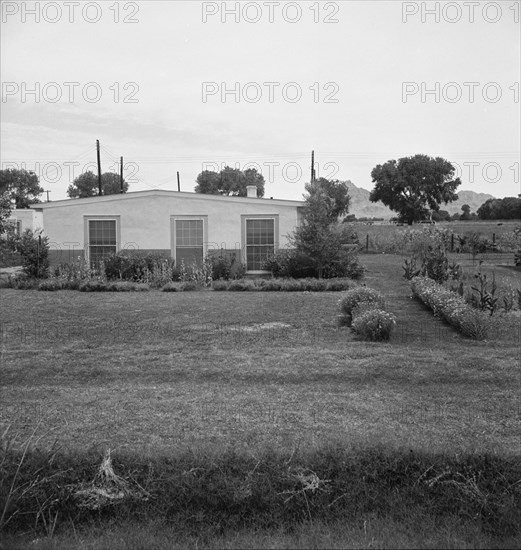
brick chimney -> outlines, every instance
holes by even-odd
[[[257,187],[254,185],[250,185],[246,186],[247,193],[247,197],[250,198],[257,198]]]

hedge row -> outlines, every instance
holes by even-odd
[[[433,311],[435,316],[442,319],[454,327],[463,334],[477,340],[482,340],[486,338],[492,326],[490,316],[483,312],[475,309],[469,305],[457,294],[445,288],[430,278],[417,276],[411,280],[411,286],[414,296],[428,306]]]
[[[272,278],[270,279],[243,279],[226,281],[222,280],[212,282],[212,289],[216,291],[283,291],[287,292],[296,291],[311,291],[315,292],[324,291],[345,291],[357,284],[351,279],[320,279],[310,278],[300,279]]]

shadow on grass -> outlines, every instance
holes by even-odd
[[[474,542],[487,539],[492,545],[521,536],[521,464],[517,458],[487,454],[445,455],[381,447],[361,448],[331,445],[309,453],[295,448],[291,454],[269,450],[257,456],[232,450],[220,451],[203,450],[147,456],[129,452],[118,454],[109,466],[110,475],[100,469],[101,455],[95,451],[63,453],[29,449],[23,457],[21,450],[4,450],[2,457],[3,475],[0,508],[3,512],[3,529],[6,536],[29,532],[34,537],[60,533],[66,537],[80,529],[93,533],[97,527],[131,524],[133,529],[146,531],[148,522],[158,521],[171,528],[185,541],[214,542],[244,530],[252,536],[258,530],[278,532],[278,536],[298,532],[303,524],[340,525],[349,517],[349,527],[340,529],[339,540],[354,532],[361,543],[361,528],[370,519],[381,521],[378,538],[391,525],[407,525],[411,538],[394,539],[394,546],[421,540],[424,525],[457,525],[460,533],[473,532]],[[104,498],[88,505],[80,494],[102,482],[105,492],[120,494],[116,499]]]

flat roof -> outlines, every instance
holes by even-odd
[[[40,203],[32,203],[30,207],[38,210],[52,208],[81,204],[127,200],[152,196],[159,196],[183,199],[187,199],[223,201],[233,201],[247,203],[251,203],[268,202],[272,204],[284,205],[297,207],[305,205],[304,201],[300,201],[281,199],[277,199],[220,195],[206,194],[191,192],[181,192],[170,190],[152,189],[154,190],[137,191],[119,194],[115,194],[80,198],[72,198]]]

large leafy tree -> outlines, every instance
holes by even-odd
[[[10,201],[14,202],[15,208],[20,209],[29,208],[30,204],[40,202],[39,196],[44,192],[44,188],[40,187],[38,177],[34,172],[23,169],[10,169],[0,170],[0,195],[7,196]]]
[[[459,198],[455,191],[461,183],[460,178],[454,178],[455,168],[450,162],[440,157],[434,158],[419,154],[414,156],[401,158],[397,161],[391,160],[382,165],[377,165],[371,172],[372,181],[376,184],[369,197],[371,202],[380,201],[391,209],[399,214],[399,219],[410,224],[430,217],[430,210],[437,212],[442,202],[446,204]]]
[[[478,208],[477,213],[480,219],[521,219],[521,198],[511,197],[506,197],[502,199],[489,199]]]
[[[74,180],[72,185],[68,185],[67,194],[70,198],[81,198],[90,197],[98,195],[98,177],[91,171],[83,173]],[[112,172],[107,172],[102,174],[102,195],[120,194],[120,179],[119,175]],[[127,192],[129,187],[128,183],[123,178],[123,192]]]
[[[217,194],[231,196],[247,196],[247,186],[254,185],[257,187],[257,195],[260,197],[264,196],[265,179],[256,169],[252,168],[242,171],[239,169],[227,166],[219,172],[205,170],[197,176],[196,183],[195,192],[205,194]]]
[[[309,258],[317,271],[319,278],[323,277],[325,269],[340,261],[346,236],[341,232],[335,230],[339,217],[347,214],[350,199],[346,182],[328,180],[321,178],[305,185],[307,193],[304,197],[305,203],[302,214],[302,221],[293,234],[290,239],[295,247],[297,252]]]

